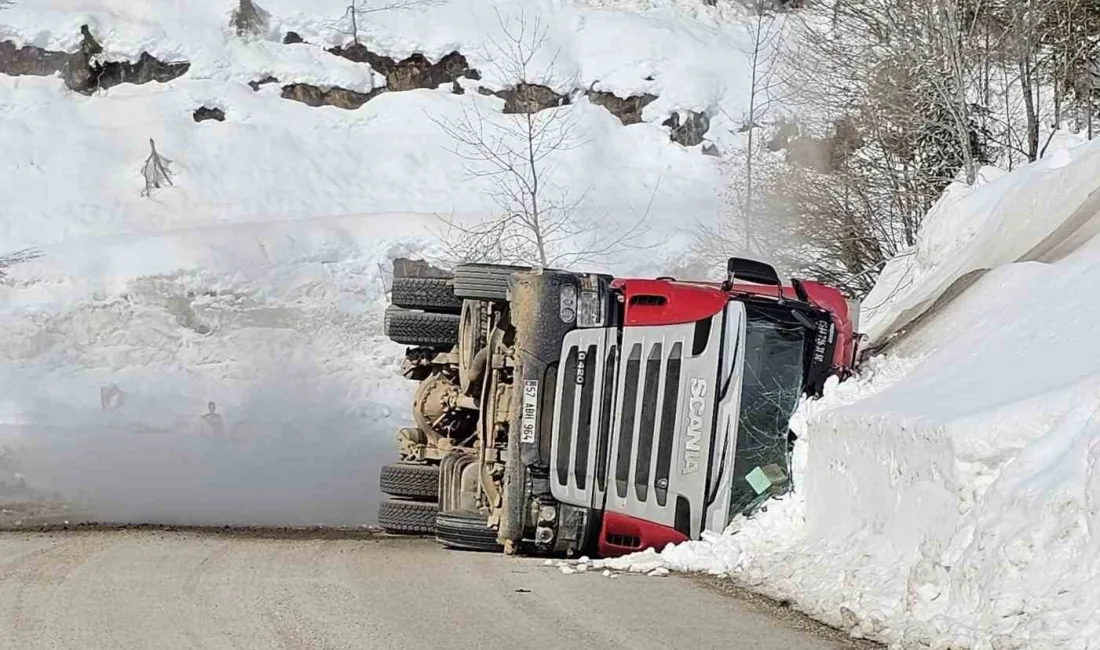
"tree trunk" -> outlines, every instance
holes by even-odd
[[[1054,125],[1055,131],[1061,127],[1062,119],[1062,95],[1058,77],[1053,80],[1054,119]]]
[[[1089,86],[1089,99],[1088,106],[1085,107],[1089,114],[1089,140],[1092,140],[1092,111],[1095,110],[1096,104],[1097,103],[1093,103],[1093,91],[1091,86]]]
[[[1031,56],[1026,54],[1019,64],[1021,89],[1023,94],[1027,124],[1027,154],[1029,161],[1033,162],[1038,159],[1039,139],[1039,127],[1036,106],[1036,100],[1032,78]]]

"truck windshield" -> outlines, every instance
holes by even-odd
[[[790,316],[779,310],[746,304],[746,332],[743,381],[730,502],[730,519],[754,506],[761,500],[789,490],[788,434],[790,419],[796,409],[802,389],[805,338],[808,331]]]

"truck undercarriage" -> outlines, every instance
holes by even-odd
[[[658,280],[625,280],[603,275],[478,264],[461,265],[451,274],[411,260],[396,260],[385,333],[408,347],[404,375],[418,383],[413,400],[413,426],[398,434],[399,462],[383,467],[380,487],[391,497],[380,505],[379,524],[394,533],[434,533],[442,544],[455,548],[541,554],[620,554],[698,537],[703,530],[722,530],[732,518],[789,489],[789,420],[802,394],[818,395],[827,376],[848,373],[855,356],[855,339],[846,301],[836,290],[808,281],[782,286],[772,267],[736,258],[730,261],[730,279],[722,285]]]

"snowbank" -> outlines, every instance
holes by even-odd
[[[954,183],[925,217],[917,246],[887,263],[873,291],[863,300],[862,328],[874,344],[907,326],[962,279],[998,266],[1025,260],[1051,261],[1059,259],[1100,232],[1100,195],[1097,191],[1093,170],[1100,161],[1100,147],[1065,133],[1051,140],[1044,159],[1007,175],[1001,169],[983,168],[974,187]]]
[[[957,296],[928,313],[855,380],[832,388],[822,402],[805,406],[802,455],[796,462],[798,493],[727,534],[613,563],[617,567],[669,568],[727,573],[855,635],[877,638],[899,648],[1100,648],[1100,593],[1095,589],[1100,553],[1100,349],[1094,344],[1100,310],[1087,296],[1100,277],[1100,238],[1088,236],[1094,214],[1082,214],[1100,185],[1095,173],[1100,144],[1090,143],[1062,151],[1046,161],[996,178],[968,193],[952,189],[937,207],[916,251],[893,264],[914,272],[910,289],[876,287],[875,294],[887,297],[881,312],[901,319],[968,268],[993,267]],[[1007,263],[1027,256],[1051,260]]]

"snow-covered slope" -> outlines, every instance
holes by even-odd
[[[80,44],[80,26],[87,23],[103,46],[106,59],[135,59],[144,50],[164,61],[190,61],[186,75],[167,84],[122,85],[90,98],[68,93],[57,78],[0,77],[0,102],[5,116],[0,133],[10,154],[11,170],[0,178],[0,193],[13,198],[0,231],[7,248],[81,236],[218,223],[399,211],[482,214],[494,208],[486,179],[470,178],[439,125],[477,101],[488,115],[497,115],[501,101],[444,89],[381,94],[356,111],[311,107],[279,98],[279,85],[302,83],[367,91],[385,82],[368,67],[327,53],[324,47],[351,41],[343,32],[344,0],[303,2],[276,0],[260,3],[271,15],[265,37],[237,37],[229,27],[230,0],[132,3],[119,0],[54,0],[17,3],[0,16],[0,40],[71,52]],[[502,2],[479,0],[441,3],[411,10],[369,14],[359,38],[374,51],[399,59],[418,51],[435,60],[457,49],[483,77],[479,84],[495,89],[507,86],[494,44],[504,40],[501,29],[524,22],[547,32],[532,67],[548,69],[557,91],[590,88],[626,96],[646,92],[658,97],[644,109],[644,123],[624,127],[606,111],[581,100],[576,134],[583,145],[553,157],[558,176],[548,181],[586,197],[583,219],[610,224],[644,211],[653,193],[653,241],[675,240],[683,226],[712,220],[719,207],[717,164],[712,159],[670,143],[662,122],[675,110],[709,111],[714,117],[710,138],[733,142],[723,115],[741,116],[745,87],[741,30],[735,25],[691,21],[668,9],[647,13],[586,9],[561,0]],[[141,198],[140,166],[149,151],[149,137],[178,166],[177,186],[149,201]],[[194,123],[191,112],[203,105],[225,109],[226,122]],[[280,80],[255,92],[246,84],[269,76]],[[292,30],[308,42],[284,46],[280,40]]]
[[[494,47],[506,25],[539,25],[548,35],[535,60],[559,92],[575,89],[657,95],[637,124],[627,125],[581,96],[575,104],[577,147],[551,156],[557,170],[550,182],[585,197],[580,219],[601,229],[636,220],[653,200],[645,235],[662,246],[600,263],[642,273],[677,264],[694,224],[718,216],[721,187],[716,159],[671,142],[663,121],[675,110],[705,111],[713,117],[707,139],[725,150],[738,144],[725,115],[740,119],[745,99],[744,29],[694,0],[576,3],[566,0],[451,0],[360,19],[360,40],[374,52],[399,59],[418,51],[433,60],[458,50],[483,77],[459,96],[444,88],[382,93],[356,110],[310,106],[280,97],[280,85],[303,83],[367,92],[385,82],[371,67],[329,54],[325,47],[349,44],[344,0],[257,0],[270,17],[260,36],[238,37],[228,22],[237,0],[20,0],[0,11],[0,41],[71,53],[80,45],[82,24],[99,40],[106,60],[136,60],[141,53],[191,64],[185,75],[166,83],[122,84],[88,97],[68,90],[60,77],[0,76],[0,197],[0,254],[32,245],[41,249],[41,259],[8,269],[0,293],[0,446],[12,447],[30,484],[84,500],[103,518],[131,521],[360,524],[374,521],[378,466],[393,459],[393,433],[408,422],[409,385],[396,374],[401,350],[380,337],[383,273],[396,255],[436,251],[437,214],[477,219],[495,208],[485,178],[471,178],[440,125],[476,104],[492,123],[503,102],[474,90],[507,86]],[[152,139],[174,166],[174,185],[143,199],[141,169]],[[208,401],[214,401],[233,442],[212,448],[201,436]],[[225,110],[225,121],[194,122],[191,112],[203,106]],[[247,84],[270,76],[280,79],[255,91]],[[290,30],[307,42],[283,45]]]
[[[994,267],[957,296],[923,315],[884,357],[873,359],[861,377],[832,388],[824,401],[805,407],[798,493],[731,534],[619,563],[732,573],[832,624],[906,648],[1100,648],[1100,592],[1095,588],[1100,562],[1100,349],[1096,345],[1100,310],[1090,298],[1100,278],[1100,238],[1088,234],[1097,214],[1075,214],[1100,187],[1094,168],[1100,142],[1078,144],[967,192],[955,187],[929,217],[921,244],[911,255],[933,269]],[[930,293],[915,299],[925,280],[918,272],[909,288],[898,290],[895,277],[885,276],[876,290],[892,314],[937,297]],[[1040,244],[1050,262],[1008,263]]]
[[[959,183],[950,186],[925,219],[918,247],[888,262],[876,286],[864,302],[863,327],[873,342],[882,342],[930,309],[936,300],[950,292],[955,283],[1001,265],[1025,261],[1056,261],[1100,233],[1100,197],[1092,170],[1100,160],[1100,151],[1080,147],[1083,139],[1071,134],[1060,134],[1051,140],[1046,158],[1011,176],[996,168],[982,169],[975,188]]]

